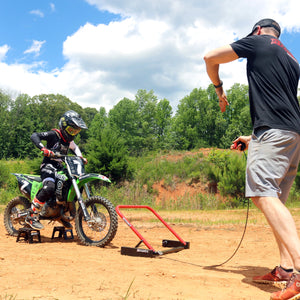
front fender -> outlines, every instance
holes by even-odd
[[[79,188],[79,189],[87,183],[90,182],[98,180],[104,181],[110,183],[111,183],[111,180],[105,176],[100,174],[90,173],[89,174],[85,174],[79,177],[78,177],[76,181]],[[69,190],[67,202],[72,202],[76,196],[76,194],[73,186],[73,184]]]

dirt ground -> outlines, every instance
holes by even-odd
[[[41,232],[41,243],[30,244],[24,241],[16,242],[16,237],[8,236],[3,225],[3,214],[0,214],[0,299],[120,299],[231,299],[269,299],[270,293],[276,291],[275,287],[256,284],[251,281],[252,276],[266,273],[278,263],[278,254],[272,234],[259,212],[251,210],[247,230],[241,247],[233,258],[223,266],[217,267],[212,266],[223,262],[232,255],[242,236],[246,214],[246,210],[238,211],[206,212],[158,212],[184,240],[190,242],[190,249],[153,258],[149,258],[120,255],[121,247],[135,247],[139,240],[132,230],[119,218],[119,226],[117,234],[111,244],[105,248],[89,247],[79,244],[74,228],[74,239],[51,238],[53,225],[46,225],[46,229]],[[133,211],[123,211],[130,221],[156,250],[163,250],[161,243],[163,239],[176,240],[161,222],[153,222],[147,211]]]

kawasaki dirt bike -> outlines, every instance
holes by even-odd
[[[56,173],[56,187],[55,196],[50,199],[43,207],[39,215],[40,220],[44,220],[55,221],[61,219],[69,222],[75,219],[75,227],[77,235],[81,243],[85,245],[103,247],[110,243],[115,236],[118,226],[118,218],[113,204],[108,200],[100,196],[92,196],[89,187],[88,183],[92,181],[99,180],[106,182],[111,182],[108,178],[102,175],[85,173],[84,164],[81,158],[74,156],[61,155],[56,153],[54,158],[60,158],[64,163],[64,168]],[[18,229],[25,226],[25,218],[30,212],[31,202],[37,193],[43,186],[40,176],[36,175],[29,175],[12,173],[17,178],[20,191],[25,197],[19,196],[11,200],[7,205],[4,212],[4,225],[9,235],[16,236],[18,233]],[[85,190],[86,200],[83,199],[83,190]],[[76,209],[76,202],[78,202],[78,208]]]

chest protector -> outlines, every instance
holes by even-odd
[[[63,155],[67,155],[69,148],[70,143],[65,140],[60,130],[56,129],[52,129],[56,134],[58,138],[57,142],[55,143],[51,149],[52,150],[56,152],[58,152]]]

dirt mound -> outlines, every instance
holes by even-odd
[[[205,195],[212,194],[219,200],[225,201],[218,191],[216,183],[212,182],[203,183],[199,180],[191,178],[191,180],[187,182],[181,182],[174,177],[174,183],[171,185],[166,184],[164,179],[158,182],[154,183],[152,187],[156,194],[156,204],[159,205],[164,202],[172,200],[177,201],[183,198],[183,197],[188,198],[192,197],[196,195],[201,194]],[[185,158],[186,157],[193,156],[201,154],[204,157],[206,157],[215,149],[211,148],[201,148],[196,151],[189,151],[181,153],[172,153],[165,155],[161,156],[160,159],[165,159],[171,161],[176,162]],[[228,151],[224,150],[218,149],[218,151]]]

